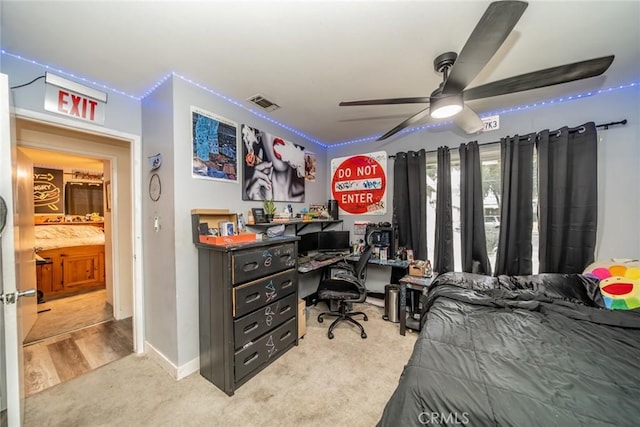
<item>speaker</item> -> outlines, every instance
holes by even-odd
[[[337,200],[333,199],[329,199],[328,202],[328,210],[329,214],[333,220],[338,220],[338,210],[339,212]]]

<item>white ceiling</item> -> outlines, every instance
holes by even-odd
[[[42,2],[1,0],[2,46],[4,50],[99,82],[139,97],[171,71],[241,102],[260,93],[282,107],[268,115],[327,144],[382,134],[424,107],[420,104],[388,106],[338,107],[340,101],[378,98],[428,96],[442,80],[433,68],[433,58],[446,51],[459,52],[490,2],[484,1],[236,1]],[[532,91],[468,102],[480,115],[511,107],[640,81],[640,1],[542,1],[532,1],[508,39],[486,67],[468,87],[550,67],[615,54],[615,61],[603,76]]]

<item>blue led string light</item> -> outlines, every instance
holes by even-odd
[[[640,82],[632,82],[632,83],[608,88],[595,91],[591,91],[575,95],[572,95],[534,103],[509,108],[492,112],[483,113],[479,115],[482,118],[489,117],[495,115],[512,113],[535,108],[584,98],[605,93],[609,93],[618,90],[631,88],[640,85]],[[404,129],[397,134],[408,134],[451,124],[451,121],[437,123],[413,127]],[[330,145],[328,147],[335,147],[376,140],[381,134],[368,137],[360,138],[341,142]]]
[[[135,96],[114,88],[107,86],[107,85],[78,76],[72,73],[67,72],[55,67],[37,62],[37,61],[28,59],[16,54],[7,51],[3,49],[0,52],[0,53],[38,66],[42,67],[46,69],[63,75],[69,77],[79,80],[85,83],[90,84],[115,93],[128,97],[137,101],[140,101],[141,98]]]
[[[252,109],[239,102],[208,87],[184,76],[174,72],[173,75],[178,78],[218,97],[234,105],[247,111],[260,118],[276,125],[284,129],[309,141],[319,145],[325,148],[328,146],[321,141],[308,135],[303,132],[292,127],[286,124],[276,120],[262,113]]]
[[[310,136],[305,133],[260,112],[247,107],[240,102],[204,85],[175,72],[170,73],[161,78],[139,97],[111,87],[101,83],[84,78],[62,70],[21,56],[2,49],[0,53],[44,68],[121,95],[128,97],[137,101],[141,101],[152,93],[172,76],[178,78],[220,98],[229,103],[243,109],[260,118],[276,125],[304,139],[326,148],[332,148],[359,143],[375,141],[380,135],[376,135],[338,142],[334,144],[328,144]],[[634,87],[640,85],[640,81],[632,83],[584,93],[513,107],[497,111],[480,114],[481,118],[487,117],[498,114],[506,114],[560,103]],[[397,134],[403,135],[418,132],[451,124],[451,120],[404,129]]]

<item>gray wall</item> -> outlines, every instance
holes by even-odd
[[[479,135],[473,138],[444,127],[393,138],[386,141],[347,145],[328,150],[327,173],[330,174],[330,159],[356,154],[383,150],[390,154],[403,151],[424,149],[433,150],[440,146],[448,146],[455,150],[461,143],[476,140],[480,143],[496,141],[507,135],[524,134],[545,129],[557,129],[563,126],[576,126],[592,120],[597,124],[628,119],[628,125],[612,127],[607,130],[599,130],[599,197],[597,258],[640,258],[640,223],[637,218],[640,207],[640,105],[640,86],[612,91],[576,100],[502,114],[499,130]],[[386,216],[342,216],[346,228],[353,231],[353,220],[366,220],[375,222],[391,219],[393,194],[393,159],[388,161],[389,180],[388,202],[389,208]],[[429,248],[430,255],[433,249]]]
[[[141,170],[143,187],[142,196],[143,220],[142,231],[143,253],[145,316],[145,340],[172,362],[177,364],[178,356],[178,315],[176,305],[176,265],[173,261],[176,254],[174,224],[175,220],[174,167],[173,111],[171,106],[173,102],[173,83],[171,78],[144,99],[142,107],[142,161]],[[147,188],[152,171],[146,158],[161,152],[163,159],[161,167],[155,171],[161,179],[161,197],[155,202],[149,198]],[[155,218],[158,218],[159,230],[154,229]]]
[[[168,266],[165,262],[155,263],[156,274],[174,278],[175,286],[159,291],[176,298],[175,308],[177,324],[177,359],[170,359],[179,366],[189,362],[198,356],[198,279],[197,252],[192,240],[191,218],[190,213],[192,209],[227,209],[231,212],[245,212],[253,207],[262,207],[262,202],[241,201],[242,175],[240,168],[240,183],[234,183],[192,178],[191,105],[233,121],[240,125],[245,123],[304,146],[307,150],[318,153],[319,172],[316,181],[306,183],[305,203],[291,203],[295,212],[311,203],[324,201],[327,181],[324,149],[297,136],[274,124],[260,118],[248,111],[226,101],[177,77],[172,77],[163,87],[172,83],[172,104],[167,104],[169,96],[143,103],[143,123],[145,152],[152,143],[146,128],[155,126],[156,120],[147,123],[146,109],[153,104],[163,111],[161,120],[166,120],[164,107],[172,105],[173,122],[173,147],[160,146],[158,151],[173,150],[171,154],[167,151],[165,160],[173,163],[173,181],[170,185],[175,188],[173,213],[167,215],[176,214],[173,220],[163,220],[163,229],[160,234],[165,232],[164,227],[170,228],[175,244],[172,250],[175,256],[175,266]],[[164,330],[156,328],[155,318],[165,314],[161,310],[147,316],[149,336],[158,337]],[[160,136],[156,134],[153,139],[166,140],[170,135]],[[276,203],[280,212],[286,203]],[[149,290],[155,284],[147,283]],[[147,302],[148,311],[152,310]]]

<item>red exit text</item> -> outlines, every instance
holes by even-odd
[[[89,98],[74,94],[59,89],[58,96],[58,112],[91,121],[95,120],[96,107],[98,102]]]

